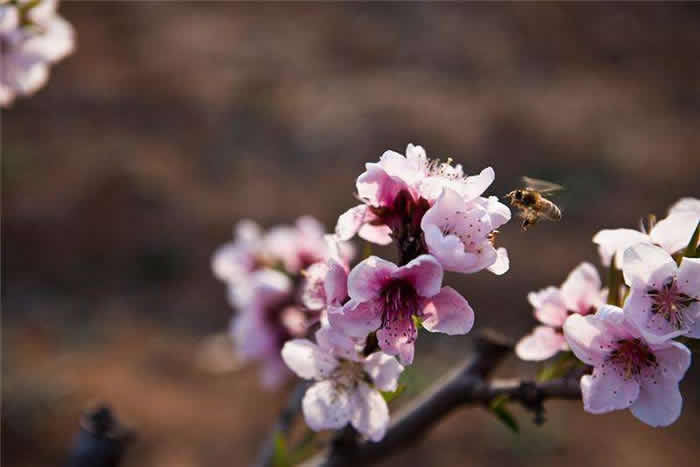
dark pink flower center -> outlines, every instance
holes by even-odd
[[[665,320],[678,329],[685,327],[689,323],[685,322],[690,319],[684,312],[687,307],[699,300],[681,292],[676,281],[675,277],[669,277],[664,282],[660,289],[648,289],[647,294],[651,300],[651,313],[662,316]]]
[[[612,364],[613,370],[617,372],[626,379],[635,378],[639,377],[645,370],[655,368],[658,364],[655,355],[648,346],[639,339],[623,339],[616,342],[617,347],[608,354],[608,362]]]
[[[382,322],[381,327],[390,330],[408,319],[411,329],[415,331],[415,326],[413,322],[412,315],[420,315],[419,308],[419,298],[413,285],[406,281],[402,280],[393,280],[383,290],[381,295],[383,302]]]

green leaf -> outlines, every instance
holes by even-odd
[[[317,433],[307,428],[306,433],[302,440],[293,447],[289,456],[289,465],[299,465],[312,456],[315,451],[315,447],[313,442]]]
[[[382,391],[381,394],[387,404],[394,400],[402,394],[405,390],[407,386],[404,384],[399,384],[396,390],[392,392],[393,391]]]
[[[700,257],[700,252],[698,248],[698,240],[700,236],[700,222],[699,222],[685,250],[684,256],[694,258]]]
[[[566,375],[570,370],[579,365],[579,360],[574,356],[572,352],[564,352],[559,355],[552,363],[541,368],[537,375],[537,382],[545,382],[556,378],[560,378]]]
[[[512,431],[515,433],[519,433],[519,426],[516,419],[508,409],[507,404],[510,398],[506,395],[501,395],[490,401],[488,406],[490,411],[495,414],[498,419]]]
[[[417,331],[419,331],[423,328],[422,323],[422,319],[419,317],[415,315],[412,315],[412,317],[414,325],[415,326]]]
[[[274,451],[272,461],[272,467],[291,467],[292,465],[287,447],[286,441],[282,433],[277,433],[274,442]]]

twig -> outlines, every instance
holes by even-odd
[[[259,467],[270,467],[274,458],[275,449],[278,436],[285,435],[289,432],[294,421],[301,408],[301,403],[304,395],[311,382],[303,380],[296,385],[290,395],[286,404],[280,413],[277,421],[261,448],[254,466]]]
[[[507,395],[511,401],[517,402],[534,411],[537,417],[541,417],[543,401],[547,399],[580,399],[580,390],[577,383],[571,379],[551,381],[543,383],[525,382],[518,380],[496,380],[489,383],[484,380],[512,350],[512,345],[493,333],[486,333],[478,339],[474,356],[469,363],[454,371],[425,395],[405,409],[397,416],[382,440],[376,443],[369,442],[359,443],[356,437],[349,437],[347,433],[335,439],[330,448],[311,459],[304,465],[334,467],[370,464],[390,455],[405,445],[414,443],[434,425],[460,406],[474,404],[487,404],[496,397]]]

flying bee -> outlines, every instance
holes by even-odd
[[[511,205],[520,210],[520,217],[523,217],[522,229],[525,230],[530,226],[535,224],[541,218],[552,221],[559,221],[562,216],[561,211],[557,205],[545,197],[545,194],[555,192],[564,188],[560,185],[541,180],[534,179],[529,177],[523,177],[525,188],[519,189],[512,191],[505,196],[509,201]]]

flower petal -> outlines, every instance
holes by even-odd
[[[328,319],[331,326],[351,337],[364,338],[371,332],[377,329],[381,324],[381,310],[375,301],[360,302],[350,300],[340,309],[328,309]]]
[[[601,287],[601,279],[595,267],[589,263],[585,262],[575,268],[569,275],[561,287],[561,292],[568,309],[583,314],[588,314],[591,308],[595,308],[602,304],[600,289]]]
[[[388,407],[382,395],[376,390],[370,387],[366,383],[361,382],[353,393],[351,405],[352,405],[351,422],[353,426],[361,433],[368,437],[372,441],[377,442],[383,438],[390,420]]]
[[[350,272],[348,278],[348,293],[351,298],[356,301],[367,301],[378,297],[381,291],[388,281],[390,281],[393,274],[398,268],[395,264],[374,256],[370,256],[355,266]]]
[[[508,254],[506,248],[501,247],[496,250],[497,254],[496,261],[490,266],[487,269],[491,272],[497,275],[501,275],[506,273],[509,269],[510,265]]]
[[[563,334],[557,332],[552,328],[548,326],[539,326],[534,329],[532,333],[522,338],[518,343],[515,348],[516,355],[523,360],[534,361],[541,361],[550,358],[560,351],[568,349],[568,347],[564,338]]]
[[[282,358],[289,368],[293,371],[300,377],[304,379],[326,379],[338,365],[337,361],[330,353],[319,348],[318,346],[307,339],[294,339],[286,342],[283,347],[281,352]]]
[[[626,379],[617,372],[610,369],[595,367],[592,375],[584,375],[581,379],[581,387],[584,410],[590,413],[597,414],[628,408],[636,401],[640,393],[640,384],[633,378]]]
[[[689,327],[677,328],[660,313],[652,313],[651,308],[652,303],[645,290],[635,289],[633,288],[626,300],[624,306],[624,312],[627,320],[635,326],[650,343],[660,343],[687,333],[689,329]]]
[[[419,256],[395,271],[391,276],[395,279],[402,279],[412,284],[418,295],[424,297],[432,297],[440,292],[443,276],[443,270],[441,265],[433,256],[424,254]]]
[[[689,211],[682,211],[670,215],[656,224],[650,233],[651,239],[669,253],[673,253],[679,251],[687,246],[700,219],[700,213]]]
[[[305,421],[312,430],[317,431],[325,429],[338,429],[346,425],[350,420],[353,409],[353,404],[347,391],[343,390],[331,380],[326,380],[317,383],[310,387],[305,394],[302,401],[302,405]]]
[[[348,210],[339,216],[335,229],[335,232],[339,240],[344,241],[350,240],[360,229],[363,225],[368,211],[368,206],[364,204],[360,204]]]
[[[586,364],[595,366],[603,361],[615,340],[628,337],[628,333],[624,323],[624,313],[620,308],[604,304],[595,315],[586,315],[574,314],[568,317],[563,326],[564,335],[567,343],[576,356]]]
[[[396,321],[387,321],[382,328],[379,329],[376,334],[379,346],[383,351],[391,355],[398,355],[402,364],[407,365],[412,363],[414,354],[414,345],[417,335],[417,331],[410,316]]]
[[[626,249],[631,246],[638,243],[651,243],[651,239],[647,234],[631,229],[605,229],[598,232],[593,238],[593,242],[598,245],[602,263],[606,266],[610,265],[612,257],[615,256],[616,264],[619,269],[623,264],[623,254]]]
[[[691,297],[700,297],[700,258],[692,258],[684,257],[682,260],[677,272],[677,280],[680,291]]]
[[[366,358],[363,365],[365,371],[372,379],[375,387],[381,391],[396,391],[398,384],[398,379],[404,368],[394,357],[382,352],[374,352]]]
[[[656,289],[660,287],[664,279],[672,275],[676,271],[677,267],[675,262],[671,256],[666,251],[659,247],[646,244],[637,244],[625,250],[624,256],[623,273],[626,284],[634,289],[635,288],[645,289],[649,287]]]
[[[658,364],[657,371],[661,378],[667,378],[675,381],[679,381],[683,378],[691,363],[691,352],[686,346],[678,342],[670,341],[661,348],[653,349]]]
[[[680,415],[683,402],[681,394],[678,386],[678,382],[670,379],[661,379],[655,384],[649,384],[642,386],[636,401],[629,409],[635,417],[647,424],[654,427],[667,426],[675,422]]]
[[[321,352],[328,353],[334,356],[353,361],[359,361],[359,357],[357,341],[342,333],[336,329],[326,326],[316,331],[315,335],[316,341]]]
[[[554,327],[562,327],[568,315],[567,307],[561,292],[557,287],[549,287],[537,292],[532,292],[528,294],[528,300],[535,308],[534,314],[537,319],[544,324]]]
[[[348,297],[347,284],[348,273],[344,265],[333,259],[329,259],[327,263],[328,269],[323,285],[325,294],[326,302],[332,304],[339,305]]]
[[[438,332],[445,333],[449,335],[459,335],[468,333],[472,329],[474,322],[474,313],[467,300],[451,287],[443,287],[439,293],[424,302],[424,307],[422,311],[422,324],[425,329],[431,332]]]
[[[366,223],[359,229],[358,236],[366,241],[380,245],[387,245],[393,242],[392,232],[391,228],[385,225],[374,225]]]

